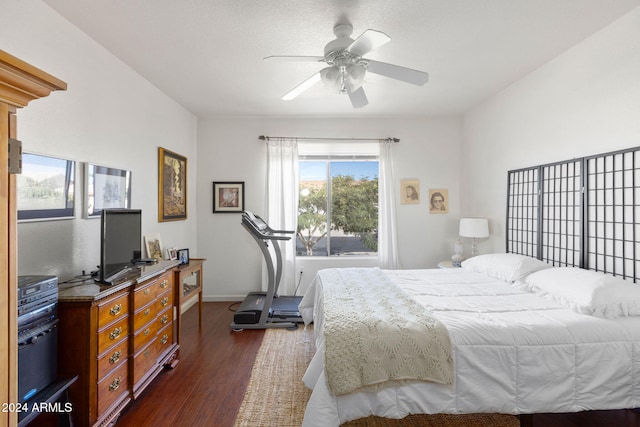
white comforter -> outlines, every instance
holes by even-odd
[[[299,307],[306,323],[314,322],[317,351],[302,381],[313,391],[307,406],[303,426],[337,426],[349,420],[375,415],[391,418],[402,418],[411,413],[467,413],[490,412],[508,413],[575,412],[584,410],[633,408],[640,406],[640,316],[609,320],[576,313],[552,301],[519,289],[511,284],[461,269],[384,271],[388,276],[431,311],[448,329],[453,347],[455,371],[455,384],[447,385],[430,382],[415,382],[337,396],[329,392],[323,370],[323,315],[315,309],[322,294],[322,283],[314,282]]]

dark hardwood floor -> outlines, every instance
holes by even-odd
[[[203,328],[198,332],[197,308],[193,307],[183,317],[183,328],[180,353],[180,362],[175,369],[162,372],[137,400],[131,403],[120,416],[115,427],[142,427],[146,426],[163,427],[228,427],[233,426],[237,412],[242,402],[255,357],[261,344],[264,331],[248,330],[238,333],[232,331],[228,328],[234,314],[227,309],[231,303],[203,303]],[[632,410],[600,411],[571,414],[552,415],[538,414],[533,417],[533,424],[525,424],[529,427],[640,427],[640,413]],[[42,423],[34,424],[53,426],[43,417]]]
[[[228,308],[232,303],[211,302],[203,304],[203,315],[202,330],[198,331],[197,307],[193,307],[184,314],[180,347],[180,362],[175,369],[162,372],[139,398],[127,407],[117,422],[116,427],[171,426],[213,426],[220,427],[233,426],[237,412],[242,402],[246,389],[255,357],[261,344],[264,330],[247,330],[240,332],[234,332],[229,328],[233,314]]]

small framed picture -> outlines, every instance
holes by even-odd
[[[185,248],[186,249],[181,249],[177,250],[177,258],[179,262],[180,265],[189,263],[189,249]]]
[[[429,213],[436,214],[444,214],[448,213],[448,189],[430,189],[429,194],[430,200]]]
[[[178,258],[177,249],[175,248],[167,248],[166,252],[166,259],[169,260],[177,260]]]
[[[244,182],[213,182],[213,213],[240,213],[244,211]]]
[[[163,254],[161,242],[159,234],[150,234],[144,236],[144,239],[148,258],[159,259],[163,258],[162,254]]]
[[[420,191],[419,180],[415,179],[402,179],[401,182],[401,204],[420,204]]]

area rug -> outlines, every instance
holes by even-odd
[[[283,329],[267,329],[255,361],[245,396],[238,413],[234,427],[301,427],[306,404],[311,392],[302,382],[304,372],[315,352],[313,327],[301,327],[294,331]],[[376,417],[369,417],[344,423],[342,427],[519,427],[519,420],[515,416],[500,414],[474,414],[460,415],[438,414],[436,415],[411,415],[399,420]]]

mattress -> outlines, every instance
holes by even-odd
[[[577,313],[554,301],[521,289],[511,283],[463,269],[437,269],[433,270],[384,270],[387,276],[419,302],[447,327],[451,340],[456,379],[452,385],[412,381],[381,386],[338,396],[329,391],[324,373],[322,313],[317,309],[322,299],[322,274],[318,275],[299,307],[305,323],[314,322],[317,351],[302,380],[312,391],[306,410],[303,426],[337,426],[347,421],[373,415],[391,418],[402,418],[409,414],[426,413],[498,413],[519,414],[631,408],[640,406],[640,320],[638,316],[607,319]]]

